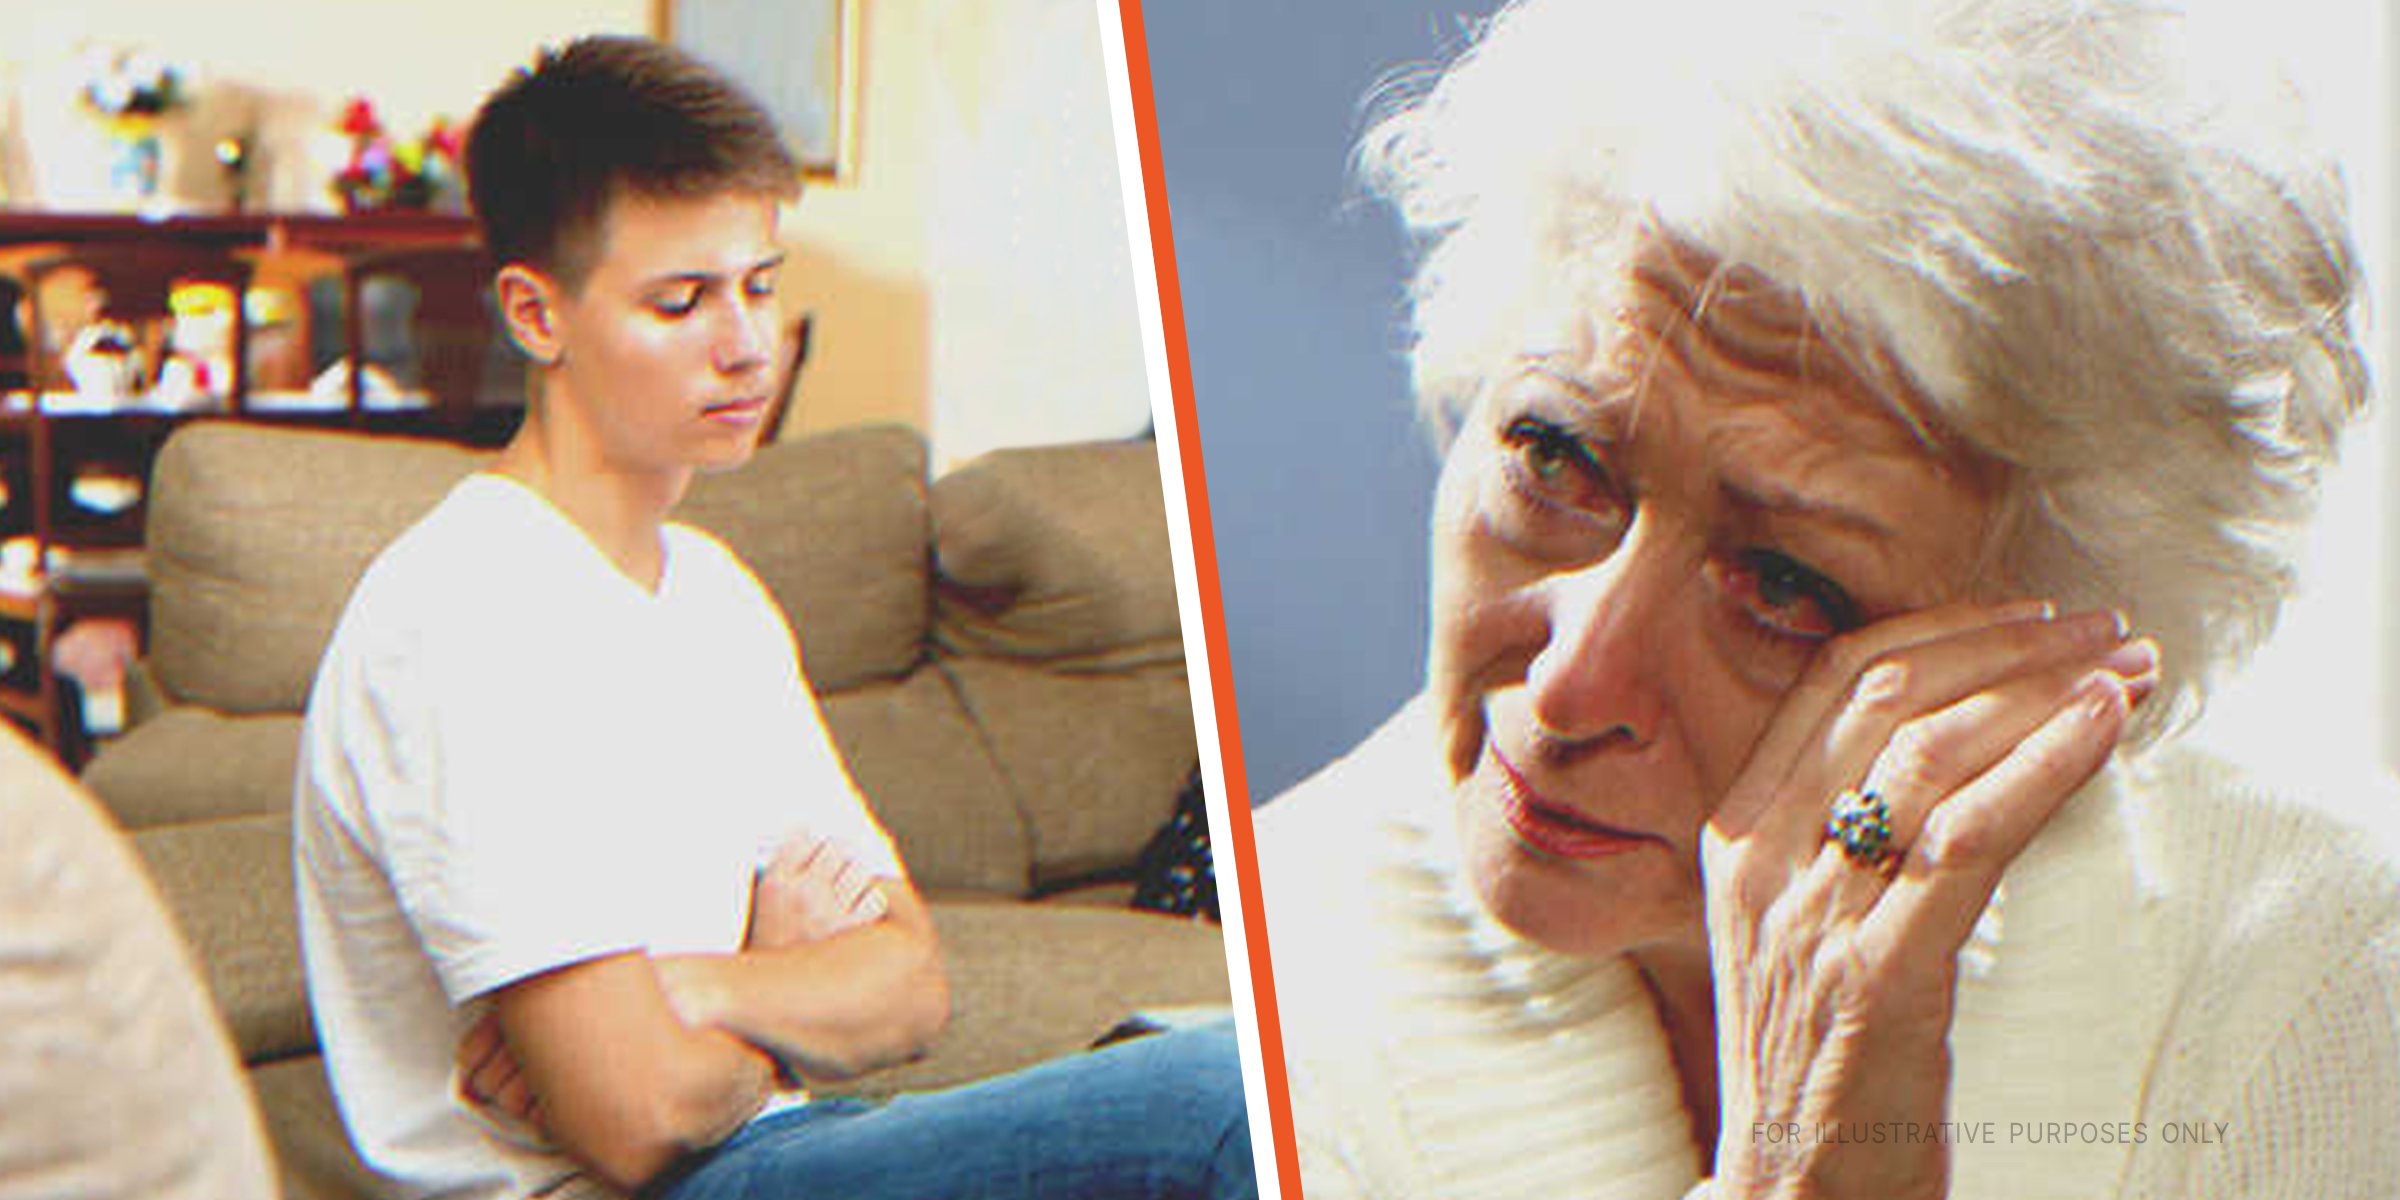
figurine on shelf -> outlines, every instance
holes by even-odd
[[[459,135],[444,118],[434,117],[425,133],[414,139],[398,140],[390,136],[370,100],[358,96],[345,107],[336,128],[352,140],[349,161],[335,174],[331,185],[348,213],[388,209],[415,211],[457,211],[460,202]]]
[[[155,406],[172,411],[197,411],[223,407],[232,387],[233,324],[236,305],[232,289],[219,283],[179,283],[168,296],[172,322],[168,332],[165,355],[151,399]]]
[[[155,55],[142,50],[92,50],[85,52],[88,67],[81,97],[86,108],[102,122],[110,138],[109,180],[112,191],[136,207],[148,207],[157,197],[162,171],[162,151],[159,130],[161,119],[183,101],[180,72]]]
[[[139,655],[139,638],[133,622],[120,618],[96,618],[76,621],[59,634],[51,650],[51,662],[59,675],[74,682],[81,699],[80,717],[85,731],[94,736],[111,736],[122,731],[125,723],[125,683],[129,666]]]
[[[63,366],[74,391],[77,406],[98,409],[116,409],[141,393],[146,373],[138,341],[129,327],[111,318],[88,323],[75,333],[63,358]]]

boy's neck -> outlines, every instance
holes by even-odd
[[[662,471],[630,468],[610,461],[596,440],[554,395],[528,408],[522,425],[490,468],[531,488],[569,518],[621,572],[647,590],[656,591],[665,566],[660,530],[669,511],[680,501],[693,473],[687,468]]]

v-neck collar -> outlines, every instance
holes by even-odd
[[[581,556],[636,600],[647,605],[663,604],[673,591],[676,574],[676,556],[664,522],[658,528],[660,568],[656,586],[648,586],[628,573],[600,546],[587,530],[539,490],[520,479],[488,469],[471,473],[463,483],[475,484],[487,481],[501,491],[515,494],[530,502],[528,507],[546,521],[554,523],[570,534]]]

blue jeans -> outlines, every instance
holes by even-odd
[[[644,1194],[660,1200],[1136,1200],[1254,1200],[1257,1194],[1235,1038],[1230,1023],[1145,1037],[952,1090],[901,1096],[881,1104],[831,1098],[754,1122],[715,1149],[686,1161]]]

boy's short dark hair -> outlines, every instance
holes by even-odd
[[[638,36],[592,36],[543,52],[531,69],[521,69],[485,100],[474,121],[464,151],[469,197],[487,248],[497,263],[523,262],[576,287],[594,263],[606,204],[622,195],[662,198],[748,192],[789,200],[798,194],[799,168],[772,119],[754,99],[715,69],[672,47]]]

